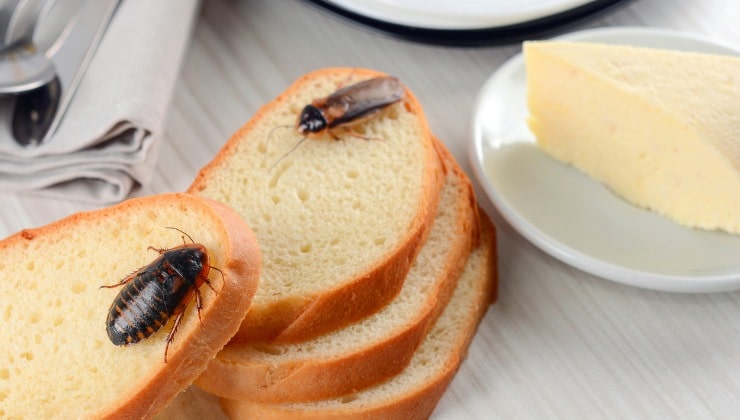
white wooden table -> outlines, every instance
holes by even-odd
[[[620,285],[573,269],[541,252],[498,218],[501,284],[498,303],[491,307],[480,327],[467,358],[433,416],[440,419],[487,418],[740,418],[740,292],[698,295],[655,292]],[[228,137],[264,103],[280,93],[291,81],[307,71],[326,66],[372,67],[398,76],[413,90],[424,106],[432,128],[472,176],[467,155],[469,117],[479,88],[496,68],[520,50],[520,45],[467,48],[440,47],[399,40],[358,26],[297,1],[205,0],[171,105],[158,166],[151,184],[143,187],[136,195],[185,190],[201,166],[211,159]],[[645,26],[674,29],[709,36],[731,45],[740,46],[740,2],[733,0],[637,0],[569,30],[605,26]],[[95,205],[0,193],[0,237],[24,228],[41,225]],[[486,208],[493,213],[493,206],[480,194]]]

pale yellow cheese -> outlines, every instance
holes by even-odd
[[[654,211],[686,226],[740,233],[740,61],[738,57],[587,43],[542,41],[524,43],[527,78],[527,98],[530,115],[529,124],[541,149],[554,158],[578,168],[634,204]]]

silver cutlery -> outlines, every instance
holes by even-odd
[[[20,93],[17,96],[11,124],[13,136],[18,143],[25,146],[37,145],[45,141],[55,132],[98,45],[120,0],[87,0],[80,8],[78,12],[66,26],[59,38],[47,53],[54,66],[55,76],[51,81],[33,90]]]
[[[50,82],[54,76],[54,67],[52,61],[43,54],[37,47],[33,39],[37,24],[43,15],[55,1],[53,0],[7,0],[0,8],[0,34],[2,38],[2,44],[0,48],[0,94],[11,94],[30,90]]]

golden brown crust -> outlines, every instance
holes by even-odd
[[[387,260],[350,282],[346,282],[333,289],[312,297],[307,297],[295,306],[291,300],[279,301],[267,307],[253,308],[247,315],[233,341],[244,343],[267,342],[277,344],[301,342],[349,325],[383,308],[399,293],[403,285],[403,281],[428,234],[428,227],[417,223],[412,229],[408,238]]]
[[[345,326],[379,310],[395,297],[402,287],[402,282],[422,244],[434,219],[440,190],[444,181],[444,173],[421,106],[412,93],[407,89],[403,105],[408,111],[418,116],[427,138],[426,155],[419,158],[427,160],[423,196],[413,224],[395,249],[373,267],[330,290],[326,290],[314,296],[291,297],[271,302],[254,302],[234,340],[243,343],[270,342],[275,343],[293,343],[303,341]],[[230,155],[237,153],[240,140],[257,125],[260,120],[267,118],[279,104],[290,99],[296,91],[315,80],[338,75],[356,78],[367,78],[386,75],[373,70],[357,68],[325,68],[306,74],[273,101],[265,105],[241,128],[230,139],[214,159],[199,172],[188,191],[197,194],[205,188],[211,172],[228,165]]]
[[[342,419],[346,418],[359,419],[424,419],[430,416],[466,356],[468,348],[480,321],[488,308],[490,299],[498,285],[495,230],[489,218],[481,212],[481,244],[486,247],[488,263],[480,274],[486,278],[485,286],[478,296],[474,310],[467,314],[470,320],[467,324],[467,331],[456,344],[457,351],[437,373],[435,377],[421,386],[390,400],[381,401],[350,411],[341,408],[334,410],[330,409],[302,410],[295,409],[288,405],[259,403],[222,399],[222,406],[231,419],[247,419],[251,418],[268,419]]]
[[[229,420],[229,418],[223,410],[219,398],[204,391],[192,385],[179,394],[168,406],[153,417],[153,420],[201,420],[205,419],[212,420]]]
[[[119,399],[112,403],[101,401],[96,413],[84,413],[96,418],[138,418],[149,417],[165,406],[194,380],[237,330],[248,308],[256,290],[261,266],[261,259],[255,236],[239,215],[222,204],[188,194],[164,194],[154,196],[131,199],[114,206],[95,211],[78,213],[45,226],[22,231],[0,242],[0,251],[29,247],[23,253],[31,252],[36,241],[39,252],[43,252],[58,242],[70,247],[69,234],[76,232],[84,233],[92,225],[113,231],[121,225],[111,222],[133,214],[156,213],[156,209],[174,206],[187,210],[189,215],[201,216],[208,226],[218,230],[217,237],[221,239],[223,252],[217,255],[224,277],[211,282],[218,293],[208,293],[207,301],[200,313],[203,323],[184,321],[168,351],[166,364],[162,358],[164,346],[151,346],[157,357],[145,359],[157,364],[146,372],[155,372],[150,376],[136,378],[135,386],[120,392]],[[138,351],[137,347],[119,348],[105,342],[100,348],[101,359],[111,361],[126,352]],[[99,292],[100,279],[90,278],[88,290],[100,303],[101,311],[110,306],[109,293]],[[83,255],[75,263],[82,267],[102,264]],[[76,340],[55,340],[66,345],[80,347]],[[68,308],[70,315],[87,316],[74,313],[75,308]],[[164,340],[150,338],[156,342],[164,345]],[[96,246],[116,246],[107,242]],[[121,268],[107,267],[113,273]],[[49,366],[49,369],[62,369],[62,366]],[[110,385],[105,383],[99,383],[101,389]],[[60,333],[69,334],[63,329],[55,329]],[[64,277],[60,281],[73,281]],[[114,372],[116,376],[127,372]],[[73,363],[65,369],[74,368]]]
[[[477,246],[478,228],[477,206],[470,181],[448,151],[440,144],[440,152],[444,157],[444,164],[456,179],[451,187],[460,191],[457,201],[449,211],[456,211],[455,241],[449,244],[450,250],[445,256],[444,270],[438,274],[440,278],[423,298],[426,307],[418,312],[418,318],[396,331],[388,331],[386,337],[366,347],[357,347],[354,351],[319,359],[315,358],[295,360],[276,365],[272,362],[247,358],[237,358],[233,353],[221,352],[195,382],[202,388],[222,397],[262,402],[308,401],[328,398],[348,394],[375,384],[399,373],[407,365],[415,350],[446,304],[453,292],[458,278],[473,247]],[[238,349],[241,345],[233,342],[226,346]]]
[[[405,368],[426,331],[425,322],[421,322],[414,327],[393,336],[381,344],[366,349],[365,353],[352,355],[344,358],[302,363],[288,363],[273,367],[265,363],[235,365],[228,360],[214,360],[209,365],[207,374],[199,377],[196,381],[196,385],[210,393],[224,397],[269,403],[312,400],[341,396],[341,389],[346,394],[354,393],[354,389],[349,388],[349,384],[361,384],[365,387],[396,375]]]
[[[144,418],[152,416],[168,405],[176,395],[192,383],[214,357],[234,335],[249,308],[258,284],[261,265],[261,257],[256,237],[239,215],[225,205],[206,199],[202,199],[223,221],[222,231],[219,236],[225,240],[227,258],[219,268],[223,273],[223,282],[217,282],[222,284],[211,303],[200,311],[202,328],[178,331],[177,340],[170,348],[168,355],[168,361],[156,375],[152,377],[135,393],[131,393],[121,406],[112,410],[105,417],[118,419],[127,418]]]

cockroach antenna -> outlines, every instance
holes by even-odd
[[[283,125],[279,125],[272,128],[269,132],[265,140],[264,147],[264,151],[265,159],[267,156],[268,146],[275,131],[279,129],[289,128],[293,129],[293,125],[285,124]]]
[[[294,151],[308,138],[315,138],[328,134],[333,140],[341,140],[332,130],[340,128],[345,129],[354,136],[369,140],[369,138],[355,133],[351,130],[352,126],[361,123],[383,109],[401,101],[405,95],[405,89],[403,85],[397,78],[390,76],[381,76],[362,81],[355,84],[343,87],[325,97],[313,100],[303,108],[298,116],[295,128],[298,133],[303,136],[294,147],[282,156],[270,166],[269,171],[273,168],[288,155]],[[286,127],[281,125],[273,128],[270,132],[265,142],[265,155],[269,140],[276,129]]]
[[[279,158],[270,166],[269,171],[273,171],[272,170],[276,165],[293,152],[304,142],[309,138],[305,136],[299,140],[290,150],[285,153]]]

